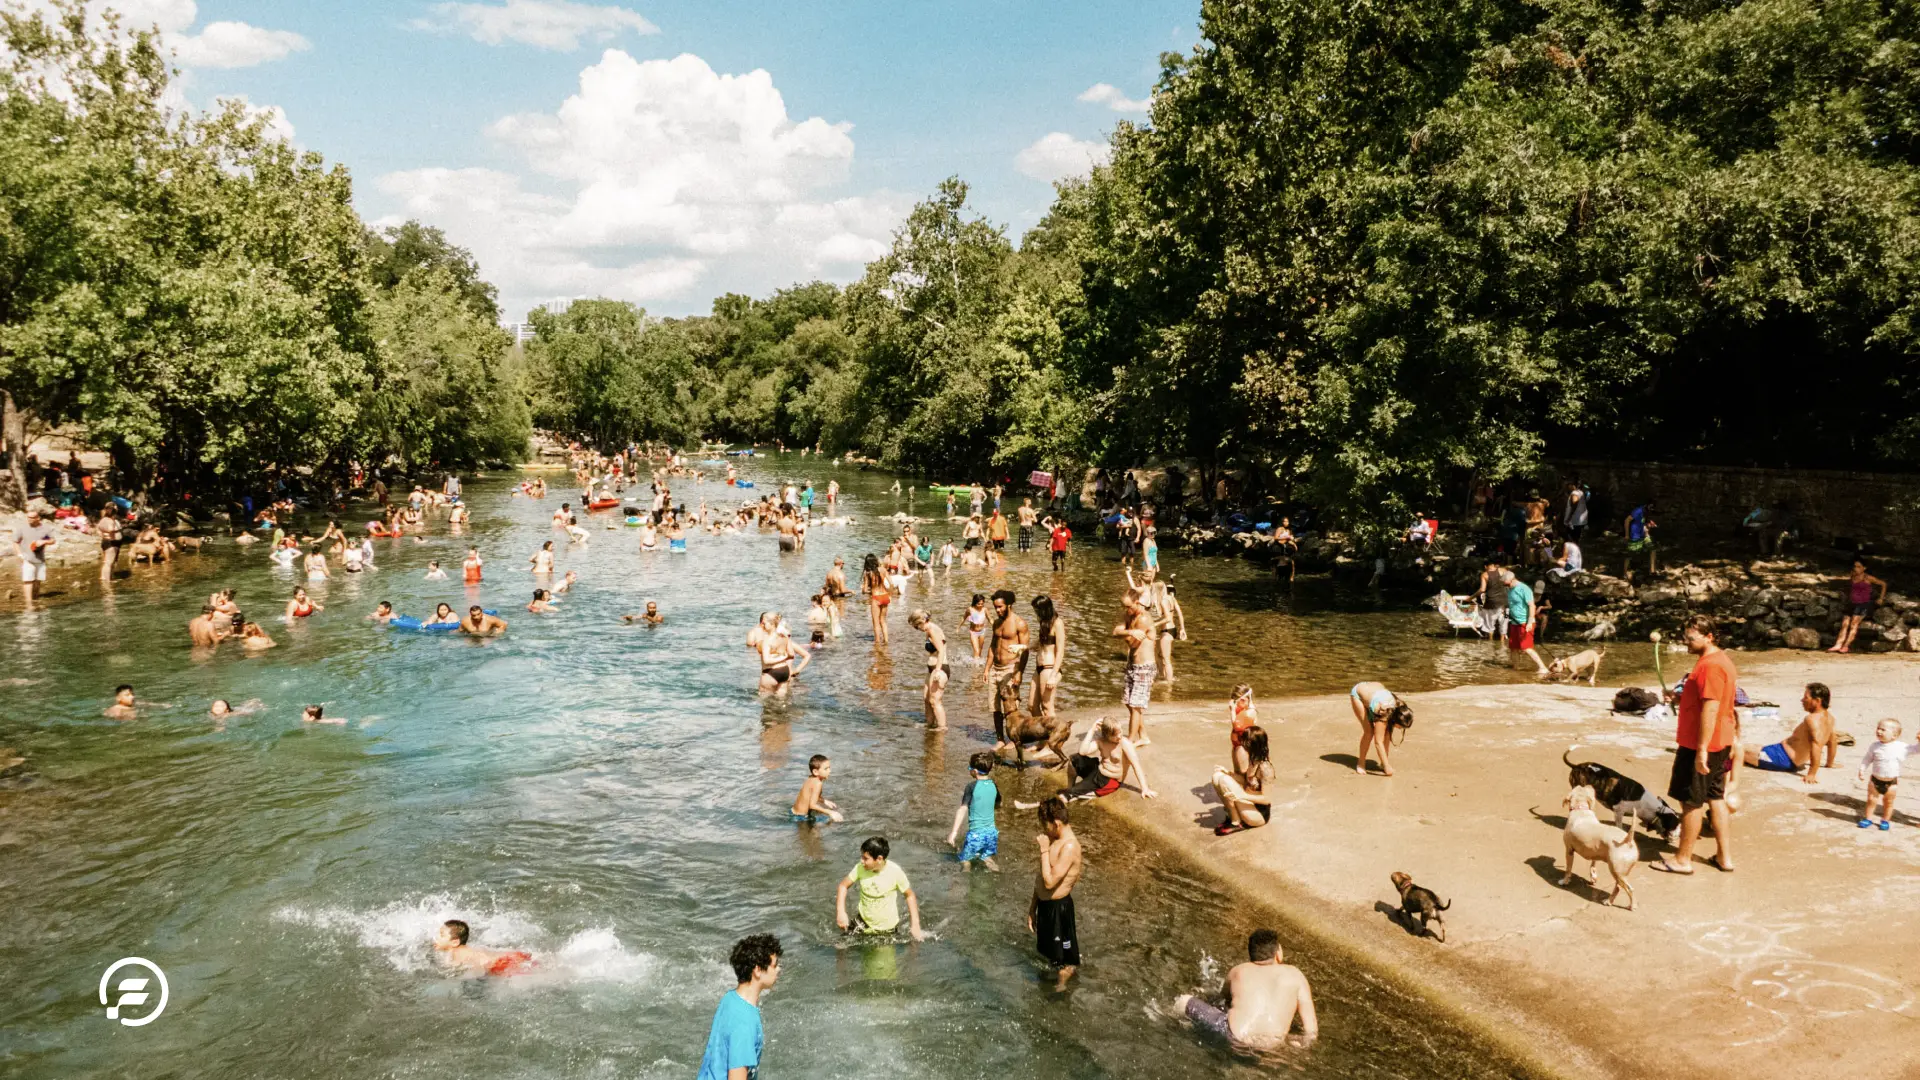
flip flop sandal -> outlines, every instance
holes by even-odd
[[[1691,868],[1685,869],[1680,869],[1669,863],[1666,859],[1662,859],[1650,864],[1650,868],[1656,871],[1682,876],[1691,876],[1694,872]]]

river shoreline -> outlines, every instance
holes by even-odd
[[[1222,814],[1207,777],[1227,757],[1224,705],[1184,703],[1152,710],[1146,768],[1161,798],[1148,803],[1129,792],[1099,806],[1203,864],[1252,904],[1278,907],[1374,969],[1412,983],[1544,1073],[1574,1077],[1660,1074],[1760,1078],[1870,1072],[1904,1056],[1920,1012],[1912,987],[1920,977],[1920,875],[1913,871],[1920,819],[1897,807],[1895,831],[1859,830],[1856,768],[1877,717],[1899,716],[1913,738],[1910,691],[1920,660],[1740,653],[1741,684],[1757,700],[1782,702],[1779,717],[1751,720],[1747,738],[1774,742],[1798,720],[1799,686],[1815,679],[1832,685],[1840,727],[1860,741],[1812,786],[1782,774],[1743,770],[1744,808],[1734,821],[1735,874],[1717,873],[1703,860],[1691,879],[1656,873],[1647,865],[1672,847],[1642,834],[1634,912],[1603,906],[1604,893],[1576,884],[1559,887],[1566,748],[1578,744],[1573,760],[1600,760],[1660,791],[1671,763],[1672,725],[1608,712],[1612,686],[1484,686],[1408,695],[1419,721],[1395,756],[1396,777],[1354,775],[1351,756],[1359,731],[1343,695],[1261,701],[1279,772],[1274,825],[1223,839],[1210,832]],[[1399,902],[1387,875],[1400,869],[1450,901],[1447,944],[1415,937],[1391,918]]]

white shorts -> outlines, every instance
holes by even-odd
[[[21,574],[20,579],[22,583],[28,583],[45,582],[47,573],[46,563],[36,563],[22,558],[21,563]]]

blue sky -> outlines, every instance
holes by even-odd
[[[1163,51],[1189,49],[1197,38],[1195,0],[1004,2],[783,3],[550,0],[252,0],[118,0],[114,5],[166,30],[185,73],[180,92],[196,108],[228,95],[280,110],[294,141],[352,169],[360,211],[376,223],[417,216],[475,252],[512,320],[536,303],[586,294],[635,300],[659,315],[701,312],[722,291],[761,293],[803,279],[852,280],[912,203],[949,174],[968,180],[976,208],[1017,235],[1046,211],[1054,177],[1081,170],[1117,120],[1141,118]]]

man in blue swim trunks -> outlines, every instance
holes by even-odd
[[[1822,683],[1809,683],[1803,692],[1802,705],[1806,715],[1785,739],[1777,743],[1745,749],[1743,756],[1745,765],[1763,770],[1797,773],[1803,768],[1807,770],[1801,779],[1808,784],[1814,783],[1821,767],[1820,750],[1825,749],[1824,767],[1832,768],[1837,758],[1839,743],[1830,711],[1830,689]]]

